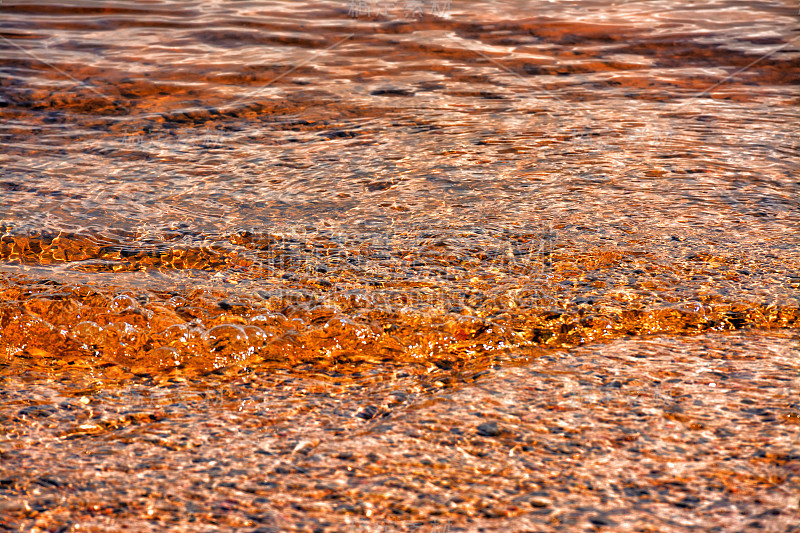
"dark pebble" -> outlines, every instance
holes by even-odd
[[[411,96],[415,93],[409,90],[401,88],[384,88],[375,90],[370,93],[371,95],[384,96]]]
[[[593,525],[598,526],[613,526],[617,524],[608,518],[603,516],[594,516],[589,518],[589,520]]]
[[[360,408],[356,415],[356,417],[366,420],[369,420],[373,418],[378,414],[379,410],[377,406],[373,405],[369,405],[364,407]]]
[[[698,497],[688,496],[682,500],[673,504],[676,506],[682,508],[692,508],[698,505],[701,501]]]
[[[477,431],[478,435],[482,436],[493,437],[501,435],[501,430],[496,422],[487,422],[482,424],[477,427]]]

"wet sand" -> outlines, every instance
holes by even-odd
[[[222,530],[233,528],[267,531],[686,531],[795,531],[800,487],[800,405],[797,394],[800,356],[797,334],[740,332],[679,338],[659,337],[620,340],[604,345],[533,354],[527,363],[456,374],[435,367],[350,378],[257,372],[199,380],[171,380],[157,384],[143,376],[109,388],[81,388],[72,380],[6,378],[4,383],[2,459],[3,526],[51,531],[80,524],[80,530]]]

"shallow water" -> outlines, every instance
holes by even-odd
[[[745,528],[753,521],[790,531],[800,502],[797,341],[800,324],[800,149],[800,13],[792,2],[725,2],[698,4],[670,2],[150,2],[146,4],[3,2],[0,211],[0,412],[7,435],[0,445],[8,527],[85,528],[226,528],[409,530],[592,528],[665,531],[702,527]],[[626,375],[647,405],[638,421],[629,421],[630,397],[610,403],[579,399],[573,412],[658,440],[663,423],[682,428],[679,446],[627,450],[621,464],[545,465],[553,450],[532,445],[524,436],[555,423],[539,397],[559,397],[570,375],[581,398],[608,395],[596,372]],[[563,471],[623,487],[623,471],[644,456],[699,461],[691,479],[732,479],[715,488],[660,500],[634,490],[592,499],[576,478],[554,480],[546,472]],[[482,416],[503,426],[517,407],[531,426],[476,438],[503,441],[472,456],[464,442],[438,448],[435,426],[475,439],[471,408],[494,389],[505,405]],[[381,474],[411,484],[401,490],[385,480],[351,490],[307,488],[335,481],[349,462],[331,454],[358,440],[357,460],[381,464]],[[192,507],[182,500],[170,511],[141,479],[163,474],[166,488],[201,455],[188,495],[202,495]],[[675,412],[659,391],[671,377],[686,374],[701,422]],[[402,448],[423,447],[414,475],[369,434],[380,418]],[[494,453],[523,453],[532,457],[493,473],[496,485],[473,478]],[[547,505],[508,503],[543,489],[521,480],[539,476],[576,496],[539,495]],[[441,479],[484,502],[449,493],[440,505],[421,504]],[[749,428],[727,414],[726,402],[770,415]],[[737,385],[723,395],[701,384],[701,370],[729,376]],[[266,485],[244,498],[223,488],[256,472]],[[149,457],[127,470],[91,481],[92,473],[126,462],[129,452]],[[727,453],[745,465],[729,477],[711,469]],[[34,481],[50,462],[65,465],[54,486]],[[740,514],[700,518],[720,500]],[[572,366],[589,349],[602,371]],[[66,487],[84,487],[97,502],[65,496]],[[314,507],[323,492],[337,495],[334,507]],[[607,513],[621,508],[640,510],[623,520]],[[280,449],[252,459],[265,441]],[[203,453],[179,443],[201,437]],[[764,388],[747,388],[752,376],[764,376]],[[635,366],[618,354],[639,351]],[[439,469],[454,456],[473,459]],[[670,489],[664,472],[650,476]],[[234,439],[241,452],[226,457]]]

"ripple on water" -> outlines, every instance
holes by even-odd
[[[452,12],[409,13],[396,1],[380,14],[343,1],[225,2],[47,5],[2,1],[4,57],[0,102],[2,149],[0,239],[0,529],[163,529],[386,530],[560,531],[602,527],[648,531],[792,529],[797,520],[797,335],[799,324],[800,220],[798,206],[797,6],[781,1],[711,0],[690,10],[676,1],[447,2]]]

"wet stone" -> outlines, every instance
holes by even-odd
[[[500,427],[497,422],[491,421],[480,424],[476,427],[478,435],[482,436],[491,437],[495,437],[501,435],[503,431]]]
[[[360,408],[355,416],[364,420],[370,420],[376,417],[380,412],[380,408],[374,405],[370,405]]]
[[[617,525],[615,521],[611,520],[609,517],[601,515],[597,515],[588,518],[589,522],[595,526],[612,527]]]

